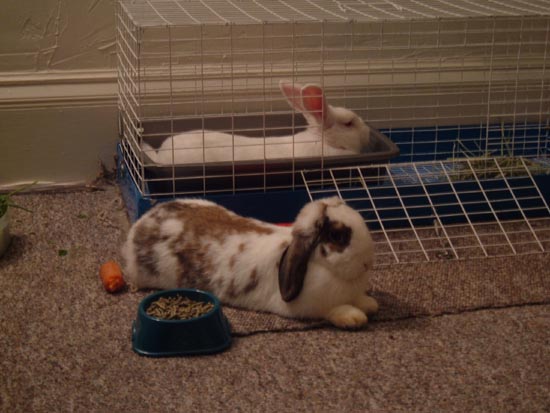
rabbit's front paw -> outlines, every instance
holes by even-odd
[[[333,325],[340,328],[349,329],[355,329],[367,324],[368,320],[367,316],[364,312],[357,308],[351,305],[342,305],[333,309],[329,314],[327,318]]]
[[[379,309],[379,305],[377,301],[374,298],[367,295],[363,295],[358,298],[358,299],[356,303],[356,306],[368,315],[377,313]]]

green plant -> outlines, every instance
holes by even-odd
[[[33,212],[26,208],[16,204],[12,202],[11,197],[16,194],[29,188],[36,184],[36,181],[21,187],[9,193],[5,194],[0,194],[0,217],[5,215],[9,207],[13,207],[18,208],[24,210],[28,212]]]

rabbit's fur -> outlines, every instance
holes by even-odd
[[[294,110],[303,114],[308,123],[307,129],[290,136],[274,136],[263,138],[255,138],[208,130],[194,130],[166,138],[157,150],[146,143],[142,144],[143,150],[154,163],[163,165],[231,161],[245,161],[267,159],[284,159],[310,157],[349,155],[372,151],[375,144],[371,136],[371,128],[352,111],[344,108],[331,106],[327,102],[322,88],[318,85],[308,84],[304,86],[288,81],[281,81],[279,86],[290,105]]]
[[[171,201],[157,205],[135,222],[131,228],[122,252],[125,260],[125,276],[132,287],[167,289],[184,287],[205,289],[211,291],[227,304],[253,310],[272,312],[286,317],[305,318],[324,318],[341,328],[357,328],[367,323],[367,315],[377,311],[378,306],[375,300],[366,294],[368,287],[368,270],[372,267],[374,256],[372,239],[361,215],[338,198],[334,197],[311,202],[304,206],[291,227],[283,227],[240,216],[212,202],[193,199]]]

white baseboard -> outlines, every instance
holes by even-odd
[[[0,110],[14,109],[58,107],[93,106],[109,106],[117,104],[117,70],[60,71],[55,71],[28,73],[0,73]]]
[[[24,187],[30,187],[24,191],[19,192],[21,193],[50,192],[73,191],[78,190],[91,189],[89,182],[84,181],[64,182],[33,181],[25,181],[23,182],[15,182],[5,185],[0,185],[0,194],[10,193]]]
[[[115,70],[76,71],[23,73],[1,73],[0,79],[0,191],[15,187],[21,182],[38,181],[34,189],[61,189],[65,187],[77,187],[94,180],[100,171],[100,161],[109,168],[114,166],[113,158],[118,138],[117,115],[117,78]]]

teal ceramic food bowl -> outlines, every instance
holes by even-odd
[[[138,306],[137,317],[133,324],[132,333],[132,346],[134,351],[141,355],[153,357],[163,357],[208,354],[220,352],[228,348],[231,344],[230,327],[227,318],[223,315],[221,306],[218,298],[207,292],[194,289],[173,289],[158,292],[145,297]],[[208,313],[186,320],[170,320],[158,318],[148,315],[146,311],[152,303],[163,297],[168,298],[182,296],[192,300],[212,303],[213,307]]]

